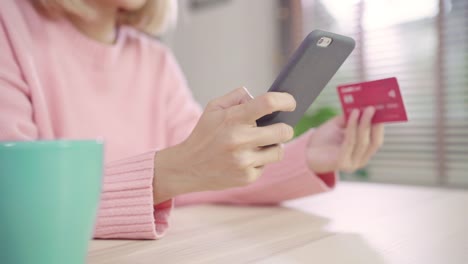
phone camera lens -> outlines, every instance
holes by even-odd
[[[327,37],[322,37],[318,40],[316,45],[322,47],[327,47],[331,44],[332,40],[331,38]]]

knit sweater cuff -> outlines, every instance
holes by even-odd
[[[139,239],[156,239],[162,237],[169,226],[168,218],[173,207],[172,199],[154,206],[153,191],[154,163],[155,152],[152,151],[147,153],[107,164],[104,177],[100,204],[95,231],[95,238],[102,238]]]

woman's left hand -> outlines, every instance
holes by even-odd
[[[384,136],[384,129],[383,124],[371,124],[371,120],[375,113],[375,108],[369,107],[364,110],[360,119],[358,110],[354,110],[351,114],[347,123],[347,125],[344,116],[340,116],[332,119],[318,128],[311,134],[307,150],[307,159],[309,167],[316,173],[325,173],[339,170],[350,173],[365,166],[371,158],[383,144]]]

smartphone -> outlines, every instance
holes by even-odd
[[[295,126],[320,93],[335,74],[353,50],[355,46],[355,42],[352,38],[320,30],[314,30],[306,37],[287,63],[271,86],[268,92],[286,92],[292,95],[298,103],[294,112],[277,112],[264,116],[257,120],[257,126],[265,126],[277,123],[285,123],[291,126]]]

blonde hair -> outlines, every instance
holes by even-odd
[[[121,12],[118,19],[120,24],[130,25],[142,31],[155,36],[158,36],[164,33],[171,25],[175,24],[177,17],[177,0],[147,0],[144,6],[138,10],[129,12]],[[65,14],[76,16],[85,19],[92,19],[95,14],[95,12],[92,7],[83,0],[30,0],[33,4],[41,13],[46,15],[49,17],[57,17],[62,16]]]

